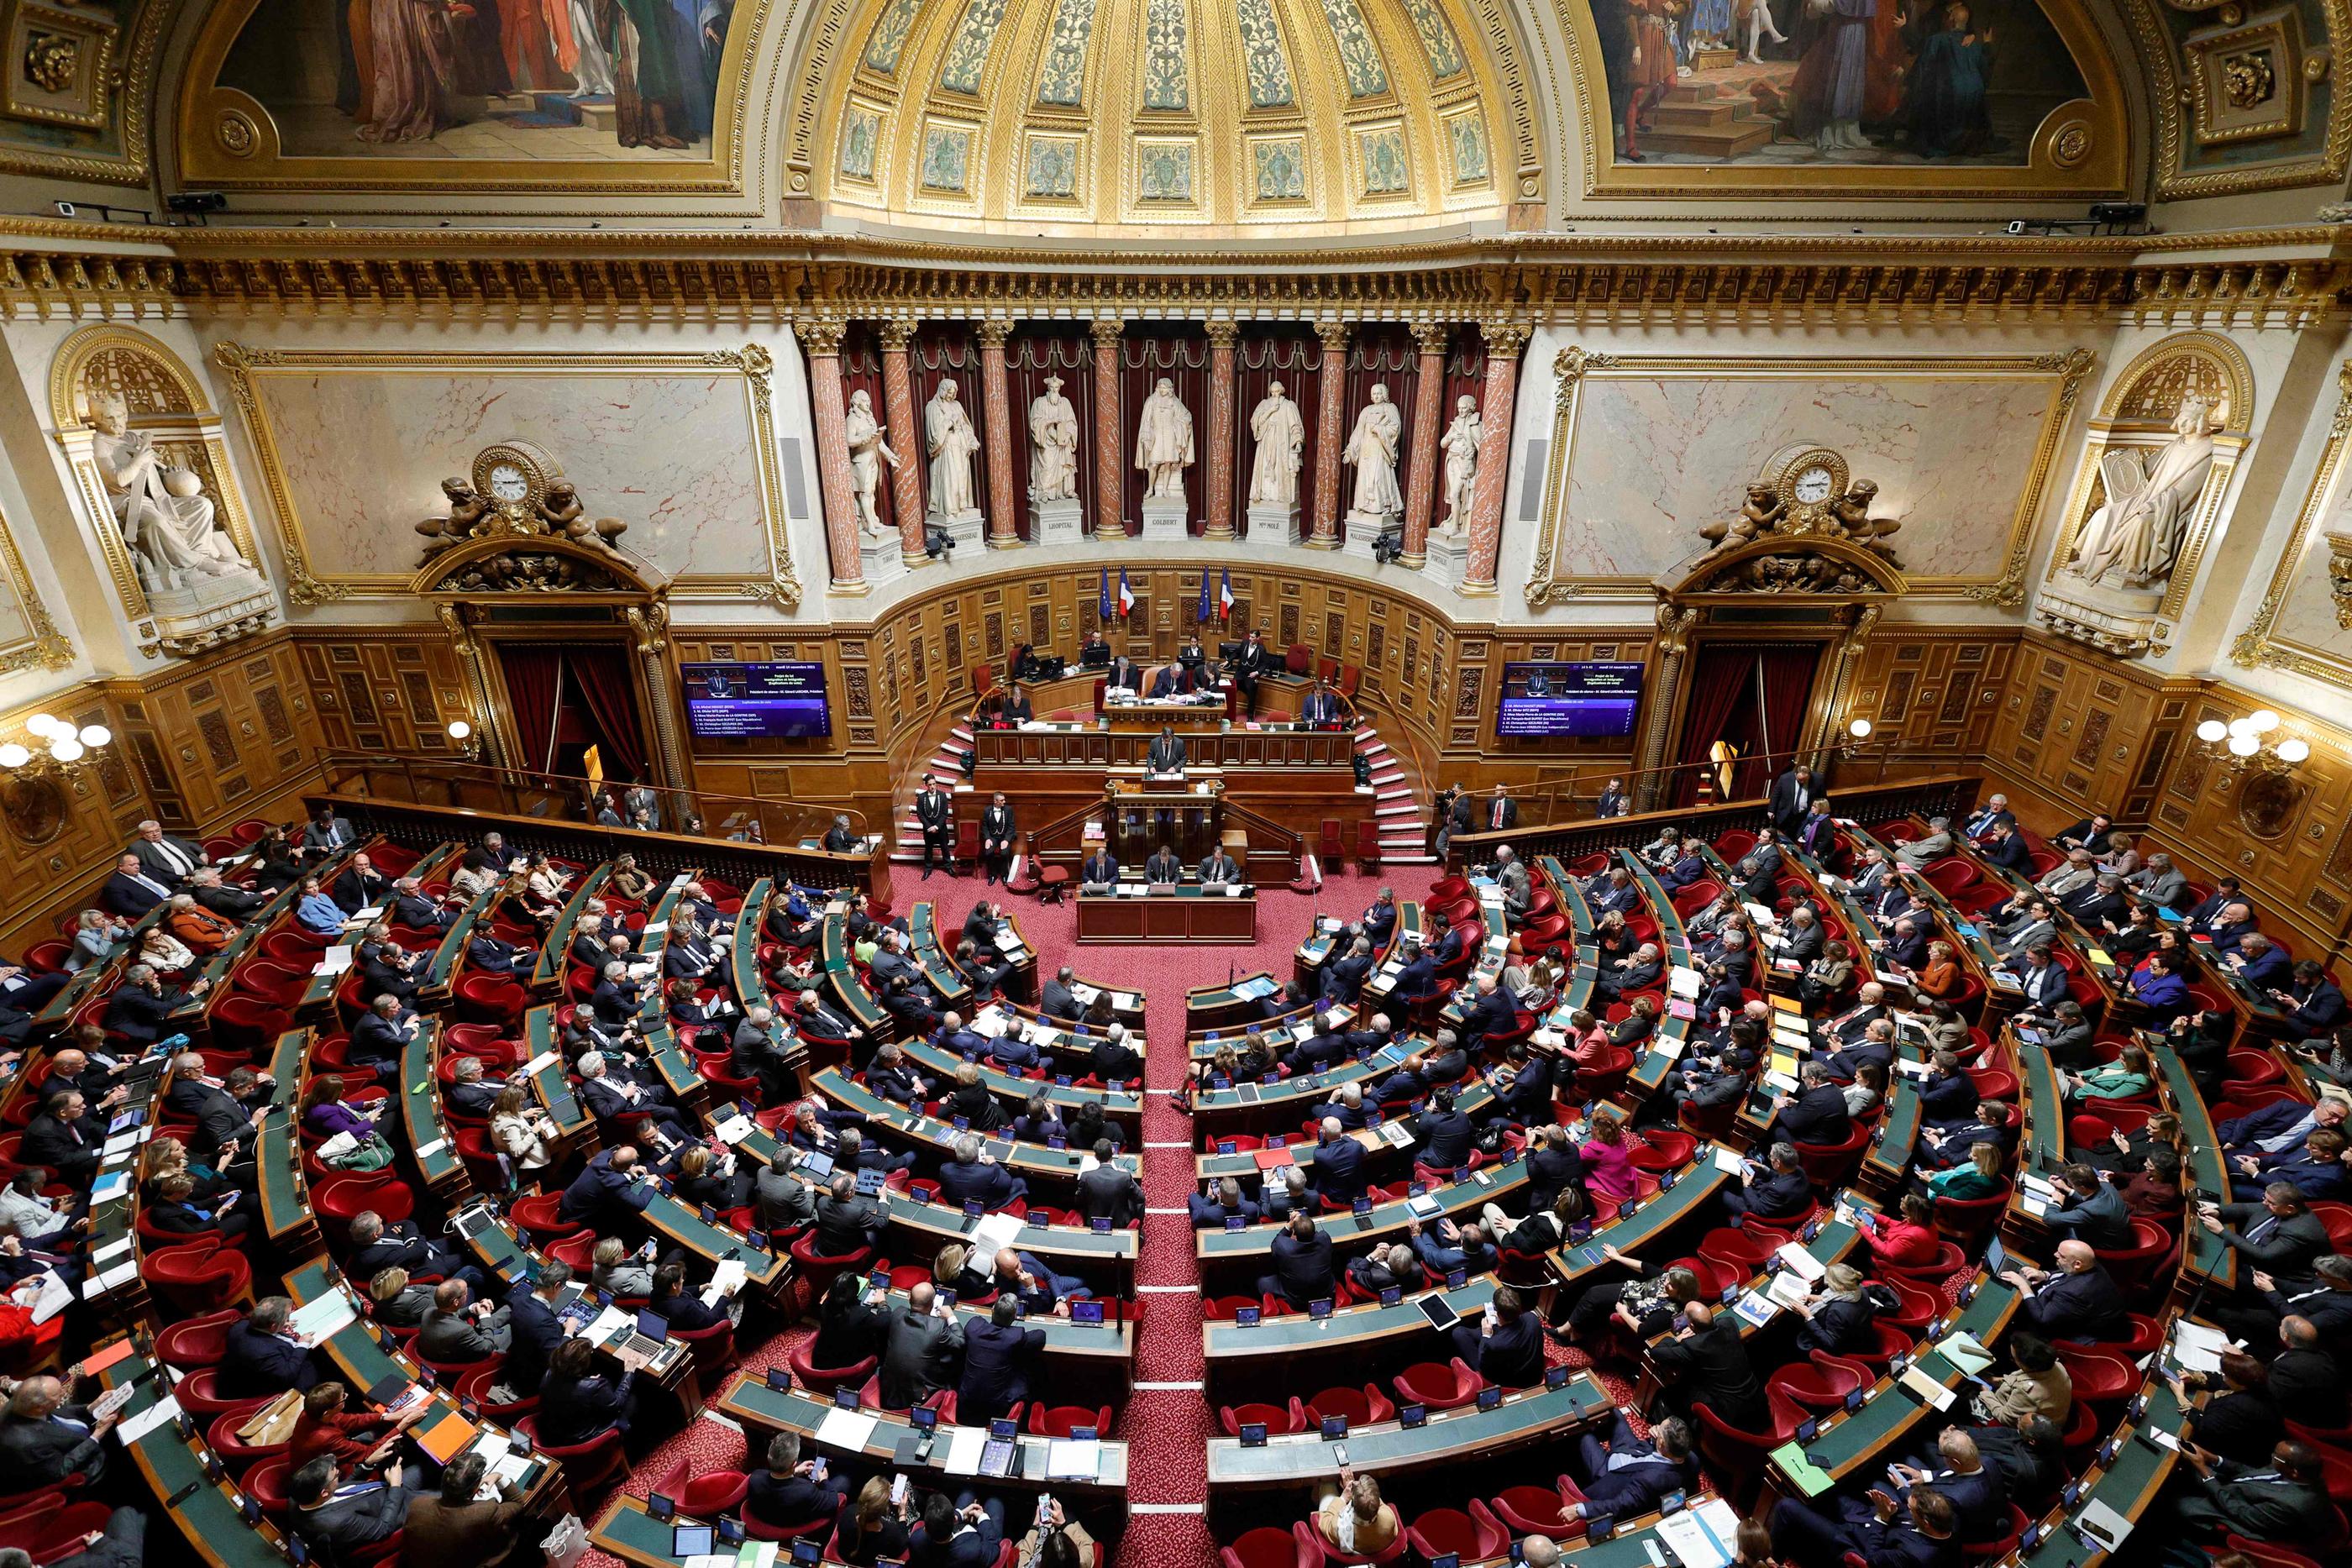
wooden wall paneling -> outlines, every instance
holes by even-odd
[[[1956,757],[1983,753],[1988,747],[2009,691],[2019,633],[2014,628],[1934,628],[1898,623],[1880,627],[1864,646],[1846,709],[1834,716],[1833,733],[1842,736],[1849,720],[1859,716],[1872,721],[1874,733],[1862,756],[1865,768],[1895,776],[1948,769]]]

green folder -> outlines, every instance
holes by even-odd
[[[1806,1456],[1801,1445],[1791,1442],[1774,1449],[1769,1457],[1784,1476],[1801,1490],[1807,1498],[1816,1497],[1830,1490],[1834,1484],[1832,1477],[1812,1463]]]

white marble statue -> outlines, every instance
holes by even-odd
[[[1291,505],[1297,500],[1305,428],[1298,406],[1286,396],[1281,382],[1269,382],[1267,393],[1251,414],[1250,428],[1255,445],[1247,499],[1251,505]]]
[[[886,534],[876,505],[882,463],[886,462],[895,470],[900,460],[887,444],[881,426],[874,416],[869,393],[861,388],[851,393],[845,425],[845,437],[850,459],[852,483],[859,528],[867,538],[880,538]]]
[[[2181,541],[2213,461],[2211,406],[2203,394],[2185,394],[2172,423],[2173,438],[2150,457],[2132,448],[2111,449],[2099,461],[2107,499],[2090,517],[2076,546],[2070,568],[2083,580],[2097,587],[2113,578],[2115,586],[2137,591],[2160,585],[2169,579]]]
[[[1458,397],[1455,415],[1439,444],[1445,455],[1444,475],[1447,511],[1439,530],[1452,535],[1466,531],[1477,475],[1484,432],[1475,400],[1467,394]]]
[[[214,501],[204,495],[201,477],[192,470],[166,464],[145,433],[129,430],[125,401],[116,393],[94,392],[90,398],[90,420],[97,433],[92,449],[121,538],[132,552],[142,585],[152,593],[173,592],[248,570],[230,536],[218,523]]]
[[[926,429],[929,463],[930,515],[950,518],[977,511],[972,461],[981,449],[981,441],[961,402],[956,382],[941,379],[926,408]]]
[[[1171,378],[1161,377],[1140,410],[1134,462],[1137,467],[1148,472],[1147,498],[1181,498],[1183,494],[1183,473],[1195,460],[1192,415],[1176,395]]]
[[[1351,513],[1366,517],[1385,517],[1402,512],[1403,504],[1396,476],[1402,434],[1402,412],[1390,401],[1387,386],[1377,383],[1370,388],[1370,400],[1360,413],[1343,453],[1343,460],[1355,467],[1357,477]]]
[[[1076,497],[1079,427],[1074,405],[1062,392],[1063,378],[1049,374],[1045,381],[1045,392],[1034,399],[1029,410],[1029,430],[1034,447],[1030,495],[1034,501],[1071,499]]]

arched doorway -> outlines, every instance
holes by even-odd
[[[1692,659],[1691,694],[1675,758],[1678,767],[1670,797],[1673,805],[1687,805],[1704,798],[1736,799],[1763,794],[1772,776],[1805,747],[1817,683],[1831,640],[1824,636],[1801,640],[1711,639],[1700,644]]]

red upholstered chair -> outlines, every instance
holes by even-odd
[[[1466,1511],[1441,1507],[1423,1512],[1406,1527],[1406,1536],[1423,1561],[1428,1562],[1451,1552],[1465,1563],[1501,1557],[1508,1545],[1509,1531],[1479,1500],[1472,1499]]]
[[[1232,1544],[1219,1547],[1220,1568],[1316,1568],[1321,1555],[1308,1527],[1302,1521],[1294,1523],[1288,1530],[1264,1526],[1247,1531]]]
[[[194,1316],[216,1312],[231,1302],[251,1297],[251,1269],[246,1259],[237,1251],[222,1249],[216,1234],[188,1244],[149,1252],[142,1268],[142,1277],[178,1316]]]
[[[1934,1223],[1938,1235],[1959,1244],[1964,1250],[1969,1250],[1991,1230],[2004,1213],[2012,1190],[2006,1181],[1996,1194],[1980,1198],[1960,1199],[1938,1195],[1933,1205]]]
[[[1789,1440],[1805,1416],[1796,1405],[1767,1387],[1767,1396],[1771,1430],[1755,1433],[1727,1425],[1706,1404],[1694,1404],[1700,1453],[1709,1463],[1719,1490],[1738,1506],[1747,1496],[1771,1449]]]
[[[681,1513],[706,1520],[739,1511],[747,1490],[748,1476],[740,1470],[724,1469],[694,1473],[690,1458],[682,1457],[651,1490],[673,1500]]]
[[[468,975],[461,977],[453,990],[456,1009],[461,1017],[471,1021],[495,1025],[506,1030],[513,1028],[530,1001],[529,994],[520,987],[502,977],[488,975]]]
[[[1630,1161],[1636,1168],[1654,1172],[1677,1169],[1691,1160],[1697,1141],[1687,1134],[1654,1128],[1642,1134],[1643,1142],[1634,1145],[1629,1153]]]
[[[2179,1251],[2179,1243],[2162,1223],[2137,1215],[2132,1221],[2135,1246],[2127,1249],[2095,1252],[2120,1291],[2130,1298],[2168,1274]]]
[[[242,1319],[242,1313],[233,1309],[173,1322],[157,1334],[154,1346],[156,1356],[169,1366],[185,1373],[215,1365],[225,1354],[226,1329]]]
[[[0,1515],[0,1545],[26,1551],[36,1564],[47,1564],[79,1553],[87,1534],[103,1530],[112,1511],[107,1504],[91,1501],[80,1501],[59,1505],[54,1502],[40,1502]]]
[[[1573,1485],[1564,1478],[1552,1488],[1528,1485],[1509,1487],[1488,1501],[1487,1508],[1511,1530],[1521,1534],[1541,1534],[1558,1541],[1571,1538],[1583,1532],[1582,1520],[1570,1516],[1568,1510],[1582,1498],[1572,1494]]]
[[[1801,1166],[1816,1190],[1826,1191],[1845,1184],[1858,1166],[1864,1149],[1868,1146],[1870,1129],[1865,1125],[1855,1125],[1845,1141],[1834,1145],[1794,1144]]]
[[[1051,1406],[1039,1403],[1032,1406],[1028,1415],[1027,1430],[1034,1435],[1066,1438],[1075,1427],[1092,1427],[1098,1437],[1107,1437],[1110,1432],[1113,1412],[1109,1406],[1090,1407],[1071,1406]]]
[[[621,1433],[615,1428],[607,1430],[586,1443],[566,1447],[549,1446],[540,1438],[534,1416],[525,1416],[517,1423],[516,1429],[521,1431],[542,1456],[558,1460],[563,1467],[564,1479],[576,1502],[584,1502],[586,1498],[619,1476],[627,1463]]]
[[[560,1216],[561,1193],[544,1193],[518,1199],[509,1209],[509,1216],[533,1244],[543,1247],[553,1241],[580,1234],[586,1228],[581,1223],[563,1220]]]
[[[205,1421],[230,1410],[257,1408],[268,1400],[264,1397],[226,1398],[218,1392],[218,1375],[215,1367],[201,1367],[188,1374],[173,1390],[174,1397],[190,1415]]]
[[[1265,1424],[1270,1435],[1293,1435],[1307,1430],[1307,1419],[1305,1406],[1294,1396],[1286,1406],[1267,1404],[1248,1404],[1221,1406],[1219,1413],[1221,1427],[1227,1437],[1238,1437],[1243,1425]]]
[[[732,1322],[723,1321],[703,1330],[671,1330],[669,1337],[688,1344],[696,1371],[709,1387],[711,1379],[736,1364],[737,1356]]]
[[[240,1471],[260,1461],[286,1457],[289,1445],[283,1442],[265,1444],[250,1444],[239,1435],[239,1428],[253,1418],[250,1413],[230,1411],[216,1416],[205,1432],[205,1440],[231,1469]]]
[[[821,1368],[809,1362],[807,1352],[814,1343],[814,1335],[791,1348],[788,1360],[794,1380],[818,1393],[829,1396],[835,1387],[862,1384],[876,1373],[878,1364],[878,1357],[869,1356],[845,1368]]]
[[[2004,1557],[2017,1548],[2024,1530],[2031,1521],[2022,1510],[2012,1504],[2009,1511],[2009,1526],[2001,1536],[1981,1542],[1961,1542],[1963,1555],[1968,1562],[1986,1562]]]
[[[1431,1411],[1451,1410],[1472,1403],[1486,1385],[1486,1380],[1457,1357],[1446,1363],[1421,1363],[1409,1367],[1394,1378],[1393,1386],[1401,1402],[1423,1405]]]
[[[1382,853],[1378,821],[1368,818],[1358,821],[1355,856],[1360,870],[1368,873],[1375,871],[1382,864]]]
[[[845,1270],[864,1268],[873,1260],[872,1249],[863,1249],[857,1253],[835,1256],[822,1255],[814,1250],[814,1235],[813,1231],[793,1240],[789,1247],[789,1254],[805,1281],[812,1297],[821,1296],[835,1276]]]
[[[292,1507],[288,1489],[292,1469],[288,1458],[282,1456],[265,1460],[247,1471],[244,1479],[244,1490],[261,1508],[266,1516],[283,1521]]]
[[[313,1182],[310,1189],[314,1211],[324,1227],[332,1231],[347,1230],[350,1220],[362,1212],[374,1211],[389,1224],[411,1218],[415,1208],[415,1193],[395,1172],[390,1171],[337,1173]]]
[[[1323,1390],[1305,1400],[1304,1407],[1310,1428],[1319,1428],[1324,1421],[1335,1416],[1345,1416],[1351,1427],[1391,1419],[1395,1414],[1395,1406],[1373,1385],[1367,1384],[1360,1390],[1340,1387]]]
[[[516,1421],[538,1409],[540,1400],[534,1396],[509,1402],[495,1400],[489,1391],[499,1382],[503,1365],[484,1364],[462,1374],[455,1384],[455,1392],[462,1398],[472,1400],[487,1418],[497,1424],[511,1427]]]
[[[1808,1362],[1783,1364],[1768,1380],[1766,1388],[1809,1410],[1828,1411],[1841,1407],[1847,1394],[1871,1385],[1876,1379],[1866,1365],[1813,1351]]]
[[[1204,1299],[1202,1304],[1204,1320],[1218,1322],[1236,1322],[1238,1311],[1244,1308],[1260,1308],[1261,1298],[1255,1295],[1234,1295]]]

